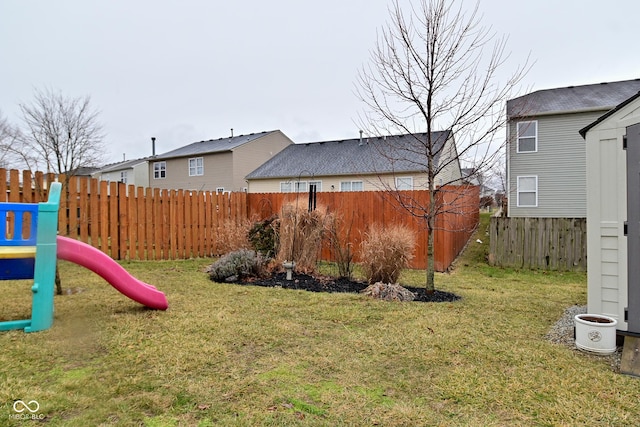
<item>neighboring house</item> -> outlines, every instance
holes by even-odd
[[[275,130],[204,141],[196,142],[149,159],[149,181],[151,187],[165,189],[205,190],[222,192],[227,191],[246,191],[247,187],[245,176],[285,148],[293,143],[286,135],[279,130]]]
[[[83,177],[92,176],[92,174],[99,170],[101,168],[89,166],[82,166],[70,171],[65,172],[66,175],[69,176]]]
[[[415,142],[414,137],[425,138],[427,134],[415,134],[351,139],[290,145],[252,172],[246,177],[250,193],[295,192],[308,191],[311,185],[315,185],[317,192],[342,191],[359,191],[378,190],[386,187],[407,190],[427,188],[427,179],[425,169],[426,158],[416,157],[415,152],[420,150],[410,150]],[[435,149],[438,153],[434,161],[443,169],[436,178],[436,184],[441,185],[461,182],[461,173],[452,131],[432,132]]]
[[[586,173],[586,147],[579,131],[622,102],[640,91],[640,79],[624,81],[558,88],[533,92],[507,102],[507,133],[508,141],[506,158],[507,164],[507,177],[508,213],[510,217],[539,217],[586,218],[586,207],[587,190]]]
[[[495,189],[482,183],[484,180],[483,175],[476,171],[472,168],[461,168],[462,178],[462,182],[465,184],[479,186],[480,190],[479,194],[480,198],[487,197],[494,197],[497,192]]]
[[[149,187],[149,158],[144,158],[125,161],[107,165],[92,174],[92,177],[103,181],[120,182],[137,187]]]

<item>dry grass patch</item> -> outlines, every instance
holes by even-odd
[[[465,257],[452,274],[437,274],[435,287],[463,296],[454,303],[390,303],[355,294],[329,294],[213,283],[203,271],[213,260],[131,262],[123,264],[131,273],[167,292],[170,306],[166,312],[147,310],[117,293],[99,277],[73,264],[61,263],[64,285],[85,291],[56,298],[55,326],[49,331],[27,335],[19,331],[0,333],[0,425],[23,426],[25,422],[9,418],[14,399],[38,400],[48,426],[188,426],[446,425],[483,426],[526,425],[634,425],[640,416],[637,400],[638,380],[615,373],[606,361],[545,340],[543,336],[567,306],[586,302],[586,275],[497,270]],[[414,286],[424,283],[423,271],[404,271],[401,283]],[[13,301],[19,289],[2,284],[4,301]]]

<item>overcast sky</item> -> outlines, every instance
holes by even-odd
[[[358,137],[357,117],[364,107],[354,94],[358,70],[368,62],[378,31],[388,19],[389,0],[237,0],[233,1],[199,0],[163,1],[125,0],[0,0],[0,110],[12,123],[19,123],[18,104],[32,101],[34,88],[51,88],[71,97],[90,96],[92,105],[100,111],[109,150],[104,160],[111,162],[151,155],[150,137],[155,135],[157,154],[197,141],[229,136],[231,127],[236,135],[279,129],[297,143]],[[535,62],[522,87],[531,90],[640,78],[637,19],[640,14],[640,0],[538,0],[526,3],[509,0],[485,0],[480,3],[482,23],[509,37],[510,67],[515,67],[530,55]]]

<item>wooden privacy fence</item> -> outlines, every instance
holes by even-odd
[[[220,232],[227,225],[265,218],[279,212],[284,202],[299,203],[306,208],[308,201],[308,193],[273,193],[253,194],[143,188],[118,182],[100,181],[86,177],[66,177],[62,175],[56,179],[64,184],[59,216],[59,233],[92,245],[117,260],[142,260],[181,259],[221,255]],[[371,224],[385,225],[401,223],[413,229],[418,239],[412,268],[426,268],[427,234],[423,223],[398,206],[389,195],[382,192],[317,192],[317,203],[340,215],[345,226],[342,238],[356,247]],[[477,187],[451,187],[444,191],[439,202],[449,211],[439,217],[435,234],[435,266],[437,271],[445,271],[463,248],[479,221],[479,199]],[[56,180],[54,175],[11,170],[8,181],[0,179],[0,201],[23,202],[37,202],[45,200],[48,182]],[[427,191],[413,191],[405,193],[423,202],[429,199]],[[332,260],[331,252],[324,249],[323,259]],[[0,176],[7,176],[7,171],[0,168]]]
[[[533,269],[586,271],[587,265],[587,259],[586,218],[516,218],[492,217],[490,224],[490,251],[489,258],[490,264],[505,267],[511,267]]]
[[[389,194],[384,192],[367,191],[365,192],[318,192],[316,199],[316,205],[338,215],[342,224],[341,241],[351,243],[355,253],[366,232],[371,225],[376,224],[383,226],[400,223],[410,228],[416,236],[415,256],[410,267],[424,269],[427,264],[427,233],[424,221],[413,216],[400,206]],[[448,186],[440,195],[438,202],[447,211],[438,217],[434,238],[435,266],[436,271],[446,271],[464,247],[479,222],[479,187],[459,186]],[[308,193],[252,193],[248,195],[249,217],[264,219],[279,212],[284,204],[297,204],[302,207],[308,207]],[[401,192],[403,195],[420,202],[422,206],[427,206],[428,192],[423,190]],[[330,248],[324,247],[322,253],[322,259],[333,260]]]

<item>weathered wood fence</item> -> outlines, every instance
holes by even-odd
[[[533,269],[586,271],[587,265],[587,259],[586,218],[518,218],[492,217],[490,224],[490,248],[489,263],[497,266]]]
[[[118,182],[100,181],[86,177],[69,177],[23,171],[10,170],[8,181],[0,179],[0,201],[36,203],[47,199],[46,190],[50,181],[58,180],[64,184],[59,216],[59,233],[92,245],[117,260],[145,260],[180,259],[220,255],[220,233],[227,226],[251,219],[262,219],[279,212],[283,203],[297,201],[303,205],[307,204],[307,193],[274,193],[256,194],[177,190],[165,190],[137,187]],[[317,203],[342,216],[345,224],[349,224],[349,241],[356,246],[369,226],[375,223],[383,225],[400,222],[415,230],[418,242],[412,267],[423,269],[426,265],[426,231],[423,223],[409,214],[383,192],[333,192],[317,194]],[[449,212],[439,218],[436,234],[435,262],[437,271],[445,271],[465,245],[479,220],[479,199],[477,187],[451,187],[443,193],[442,202]],[[418,200],[428,201],[427,191],[406,192]],[[331,252],[322,251],[325,258],[331,260]],[[0,176],[7,176],[7,171],[0,168]]]
[[[415,217],[397,203],[387,192],[317,192],[316,205],[338,214],[343,225],[341,240],[352,244],[352,247],[357,248],[369,226],[376,224],[383,226],[400,223],[410,228],[416,236],[415,256],[410,265],[414,268],[426,268],[427,260],[427,233],[424,221]],[[437,202],[438,206],[442,206],[443,214],[438,216],[434,237],[435,269],[439,271],[446,271],[464,247],[479,223],[479,187],[459,186],[449,186],[440,193],[440,198]],[[253,193],[248,195],[249,216],[264,218],[279,212],[284,204],[297,204],[307,206],[309,196],[305,193]],[[415,205],[428,206],[428,192],[423,190],[400,192],[408,200],[413,200]],[[323,248],[323,259],[332,260],[330,248]]]

